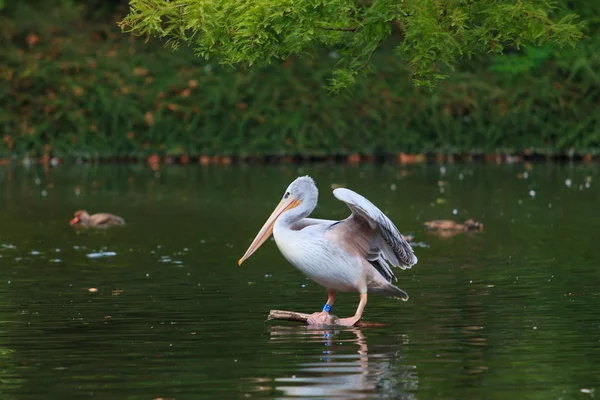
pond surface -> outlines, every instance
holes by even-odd
[[[435,165],[410,167],[365,165],[358,166],[320,165],[275,167],[167,167],[155,172],[143,166],[118,167],[98,166],[17,167],[0,169],[0,399],[64,399],[68,398],[137,399],[313,398],[334,399],[588,399],[600,388],[600,212],[600,179],[595,166],[533,164],[529,169],[521,165]],[[309,173],[314,177],[320,190],[320,201],[314,217],[344,219],[350,211],[331,195],[331,184],[341,184],[363,194],[386,212],[404,234],[413,234],[419,262],[412,270],[397,271],[398,285],[411,295],[408,303],[371,296],[363,319],[390,324],[385,327],[356,329],[312,329],[289,322],[264,322],[270,309],[318,312],[326,299],[326,293],[287,263],[270,240],[240,268],[236,263],[289,184],[296,176]],[[68,223],[76,209],[121,214],[129,225],[104,231],[75,231]],[[461,222],[472,216],[485,224],[483,233],[442,237],[423,231],[424,221],[447,217]],[[358,301],[356,294],[341,294],[336,302],[335,315],[352,316]]]

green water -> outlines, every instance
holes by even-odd
[[[172,166],[155,172],[145,167],[71,166],[0,169],[0,399],[122,399],[320,398],[467,399],[588,399],[600,388],[600,267],[599,214],[600,180],[595,167],[535,164],[525,180],[516,178],[524,166],[447,165],[445,175],[435,165],[402,169],[397,166],[313,166],[208,168]],[[284,260],[270,240],[240,268],[236,263],[293,178],[308,173],[315,178],[320,190],[320,201],[314,217],[344,219],[350,211],[332,196],[330,184],[343,184],[366,196],[390,216],[404,234],[414,234],[419,262],[412,270],[398,271],[398,285],[411,294],[408,303],[371,296],[363,319],[390,324],[382,328],[321,330],[284,322],[264,323],[270,308],[317,312],[327,298],[324,290],[306,279]],[[423,222],[434,218],[451,218],[462,221],[472,216],[486,224],[483,233],[442,238],[423,231]],[[105,231],[76,232],[68,223],[76,209],[119,214],[129,225]],[[354,294],[339,294],[334,312],[342,317],[352,315],[359,299]]]

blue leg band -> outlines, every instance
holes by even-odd
[[[328,313],[330,312],[331,308],[331,306],[329,304],[325,304],[323,308],[323,312],[324,311]]]

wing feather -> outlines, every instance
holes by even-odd
[[[339,221],[308,218],[304,218],[299,221],[295,222],[291,227],[292,230],[301,230],[307,227],[308,226],[318,225],[329,226],[338,223]]]
[[[364,249],[365,255],[372,264],[376,263],[375,268],[387,279],[394,278],[393,273],[388,263],[395,267],[404,269],[409,268],[417,263],[417,259],[410,244],[404,239],[397,228],[389,218],[367,199],[351,190],[344,188],[338,188],[333,191],[334,196],[341,201],[347,204],[353,214],[343,222],[354,222],[370,228],[370,248]]]

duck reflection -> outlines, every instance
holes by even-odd
[[[392,342],[381,344],[375,349],[369,349],[365,334],[358,328],[327,329],[303,326],[299,327],[281,326],[274,326],[269,329],[271,343],[280,345],[276,352],[280,354],[290,353],[301,360],[294,368],[293,373],[287,376],[270,379],[256,379],[257,386],[253,390],[266,391],[274,391],[274,398],[291,398],[364,399],[380,398],[417,399],[414,395],[418,384],[416,366],[403,364],[401,348],[409,342],[405,335],[392,338]],[[302,351],[302,347],[307,347],[308,351]]]

